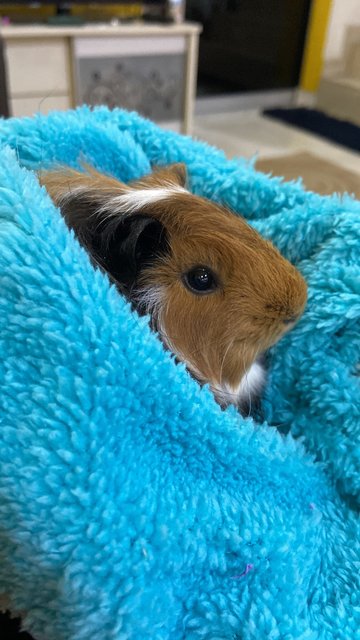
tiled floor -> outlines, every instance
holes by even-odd
[[[360,179],[360,155],[344,148],[332,144],[321,138],[263,116],[257,111],[241,111],[222,114],[196,116],[193,131],[193,136],[223,149],[229,158],[239,156],[250,158],[256,155],[260,158],[266,158],[306,151],[339,165],[343,168],[358,173]]]

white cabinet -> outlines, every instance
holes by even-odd
[[[51,110],[64,110],[86,102],[92,104],[106,104],[136,110],[153,120],[175,126],[187,134],[191,131],[196,85],[199,25],[187,23],[176,25],[150,25],[139,23],[134,24],[111,26],[107,24],[78,27],[16,26],[3,27],[0,32],[5,44],[5,60],[8,95],[11,114],[15,116],[31,115],[35,112],[45,113]]]
[[[61,96],[59,95],[48,95],[44,97],[39,96],[31,97],[14,97],[10,98],[10,112],[12,116],[16,117],[31,116],[35,113],[40,113],[44,114],[54,110],[66,110],[73,107],[70,95]]]
[[[35,93],[45,95],[50,92],[61,95],[68,95],[70,90],[68,49],[63,38],[50,38],[45,40],[10,40],[6,48],[7,78],[10,95],[14,97],[28,95]]]

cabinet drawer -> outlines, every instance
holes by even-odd
[[[70,96],[50,96],[43,99],[40,97],[26,97],[14,98],[10,100],[10,109],[11,115],[15,117],[30,116],[38,112],[45,114],[53,110],[60,110],[60,111],[68,109],[72,107]]]
[[[53,92],[57,94],[66,94],[70,92],[70,79],[67,40],[60,38],[41,40],[16,40],[8,42],[6,49],[8,83],[10,96],[19,96],[28,94],[37,95]]]

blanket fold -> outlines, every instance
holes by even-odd
[[[200,142],[168,132],[130,112],[82,107],[74,111],[0,122],[0,591],[10,596],[12,609],[24,612],[24,626],[39,640],[266,640],[350,640],[359,638],[360,620],[359,526],[360,450],[359,356],[360,352],[360,204],[350,197],[322,197],[304,191],[299,183],[289,183],[257,173],[251,163],[226,159],[223,153]],[[258,426],[232,409],[222,412],[207,388],[201,389],[181,365],[177,366],[149,328],[147,318],[138,318],[101,272],[95,269],[37,179],[35,170],[66,164],[77,167],[86,162],[127,182],[148,172],[151,166],[185,160],[192,190],[222,202],[242,214],[297,264],[309,283],[309,303],[301,323],[272,350],[270,379],[265,402],[266,422]]]

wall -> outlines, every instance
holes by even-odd
[[[350,26],[358,25],[360,30],[360,0],[332,0],[332,5],[324,52],[324,61],[326,62],[341,57],[345,40],[346,28]]]

